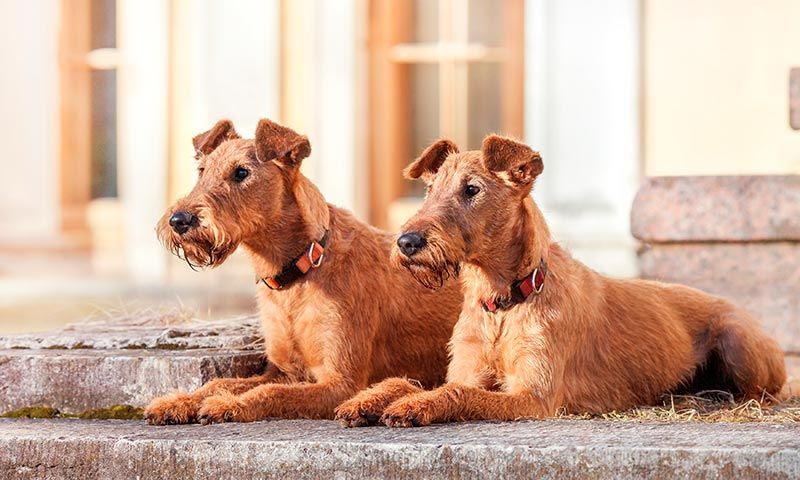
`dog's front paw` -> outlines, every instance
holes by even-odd
[[[344,427],[361,427],[375,425],[379,422],[382,413],[386,405],[384,400],[378,397],[366,398],[355,397],[339,405],[335,410],[335,419],[339,421]]]
[[[224,392],[208,397],[203,401],[198,413],[198,420],[204,425],[216,423],[231,422],[239,422],[248,421],[244,415],[245,409],[243,404],[237,396],[228,392]]]
[[[167,425],[192,423],[197,421],[197,414],[200,404],[191,394],[183,392],[178,392],[164,396],[159,397],[151,401],[144,411],[144,416],[148,424],[155,425]]]
[[[431,409],[427,402],[416,400],[412,397],[398,400],[393,403],[386,408],[381,418],[381,422],[390,427],[416,427],[430,425],[433,420]]]

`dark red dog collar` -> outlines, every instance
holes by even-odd
[[[311,270],[320,266],[323,259],[327,242],[329,238],[329,230],[326,229],[322,238],[318,241],[313,241],[309,246],[304,253],[296,257],[284,266],[280,273],[271,277],[256,277],[256,283],[263,283],[269,288],[273,290],[280,290],[287,287]]]
[[[493,313],[499,310],[505,310],[525,301],[532,294],[540,294],[543,289],[547,270],[545,261],[542,258],[538,267],[533,270],[530,274],[512,284],[509,296],[501,297],[497,297],[480,302],[484,310],[488,312]]]

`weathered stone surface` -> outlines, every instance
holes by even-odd
[[[177,389],[192,391],[215,377],[250,376],[263,372],[265,361],[260,351],[212,350],[194,349],[185,351],[134,350],[0,350],[0,412],[32,405],[47,405],[65,412],[77,413],[86,410],[120,404],[144,406],[154,397]]]
[[[786,369],[788,378],[787,381],[787,393],[794,396],[800,396],[800,355],[791,354],[786,356],[785,361]]]
[[[274,421],[251,424],[227,424],[210,426],[148,427],[138,422],[106,421],[85,422],[64,420],[17,421],[0,421],[0,477],[20,479],[77,478],[117,479],[122,478],[150,478],[173,479],[196,478],[281,478],[304,479],[337,478],[643,478],[797,478],[800,474],[800,425],[723,424],[650,424],[592,421],[555,421],[457,424],[405,430],[381,428],[345,429],[330,421]]]
[[[154,397],[175,390],[194,390],[209,380],[218,377],[243,377],[261,373],[266,365],[255,318],[246,318],[227,321],[167,325],[124,323],[77,324],[52,332],[0,337],[0,412],[33,405],[45,404],[72,413],[119,404],[144,406]]]
[[[143,349],[176,350],[219,348],[243,350],[260,350],[260,333],[258,318],[251,316],[220,321],[206,322],[180,323],[172,325],[154,323],[139,324],[129,319],[118,321],[76,324],[70,325],[58,330],[40,333],[0,336],[0,349]]]
[[[800,353],[800,243],[782,242],[768,243],[689,244],[656,244],[645,247],[640,254],[641,273],[644,278],[684,284],[724,297],[755,314],[786,351]]]
[[[700,177],[655,177],[647,179],[636,195],[631,214],[632,232],[635,237],[646,242],[707,242],[800,240],[800,176],[794,175],[779,176],[722,176]]]

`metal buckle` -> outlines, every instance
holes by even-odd
[[[318,268],[321,264],[324,257],[324,248],[320,246],[323,250],[323,251],[315,263],[313,257],[314,248],[317,242],[313,242],[310,246],[309,251],[308,249],[307,257],[312,268]]]
[[[536,283],[536,277],[540,270],[538,267],[532,272],[531,277],[531,283],[535,293],[538,294],[543,290],[544,284],[544,280],[537,288]]]

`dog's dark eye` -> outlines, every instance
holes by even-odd
[[[479,191],[480,193],[480,188],[474,185],[467,185],[465,188],[464,193],[467,197],[471,197],[475,196]]]
[[[234,173],[233,179],[237,182],[241,182],[249,176],[249,170],[243,167],[237,167]]]

